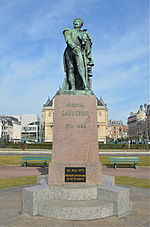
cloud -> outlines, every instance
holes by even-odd
[[[94,49],[94,58],[95,64],[93,80],[94,91],[98,96],[102,95],[105,101],[108,105],[112,118],[116,115],[115,120],[120,115],[124,120],[129,116],[126,114],[130,112],[125,110],[134,108],[138,106],[144,102],[148,101],[149,80],[148,69],[148,31],[147,24],[145,18],[139,24],[135,24],[125,32],[123,36],[120,36],[109,41],[104,46],[103,44],[102,52],[100,48]],[[98,37],[97,40],[98,43]]]
[[[72,22],[75,17],[81,17],[85,20],[85,24],[92,35],[93,41],[93,56],[95,63],[93,71],[93,85],[95,93],[98,97],[103,95],[104,101],[108,104],[109,112],[109,116],[116,119],[127,118],[128,110],[134,109],[147,99],[148,64],[147,35],[148,30],[147,23],[147,16],[145,12],[146,3],[139,11],[139,0],[134,1],[124,2],[120,4],[116,0],[112,2],[104,0],[84,0],[80,1],[72,0],[57,0],[53,1],[45,0],[41,1],[35,0],[28,0],[24,1],[16,0],[10,1],[0,0],[1,7],[0,10],[0,29],[1,33],[0,42],[0,89],[1,93],[0,100],[1,112],[8,114],[16,114],[28,112],[41,112],[42,107],[48,96],[52,97],[56,92],[63,81],[64,75],[62,60],[63,52],[66,45],[62,33],[63,27],[72,27]],[[129,8],[135,11],[129,12]]]

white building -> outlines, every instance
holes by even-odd
[[[40,119],[38,115],[36,114],[23,114],[21,115],[14,115],[14,117],[18,119],[21,123],[21,141],[23,142],[27,141],[25,142],[37,142],[41,141],[41,128]]]
[[[18,121],[19,120],[11,116],[0,116],[0,139],[3,141],[8,141],[19,142],[21,138],[21,123]]]
[[[20,142],[21,138],[21,123],[17,121],[14,121],[13,124],[13,141],[16,142]]]

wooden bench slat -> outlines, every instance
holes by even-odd
[[[38,159],[43,160],[50,160],[52,158],[48,157],[22,157],[23,160],[30,160],[34,159],[35,160],[40,160]]]
[[[124,160],[122,159],[131,160],[139,160],[139,157],[109,157],[112,159],[116,159],[116,160],[121,159]]]
[[[134,166],[134,168],[136,168],[136,164],[141,163],[140,158],[138,157],[111,157],[109,158],[111,163],[114,164],[114,168],[116,168],[117,164],[133,164]]]
[[[120,161],[114,162],[116,161],[113,162],[118,163],[139,163],[141,162],[137,162],[135,161],[136,162],[132,162]]]
[[[44,168],[51,159],[51,157],[49,156],[25,156],[23,157],[22,158],[22,164],[25,166],[27,166],[28,163],[34,163],[32,162],[36,163],[34,162],[39,163],[44,163]]]

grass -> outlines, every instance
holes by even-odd
[[[19,156],[16,155],[14,156],[12,155],[0,155],[0,165],[20,165],[21,164],[21,160],[22,156],[17,155]]]
[[[7,188],[11,187],[20,186],[31,184],[36,184],[37,180],[37,176],[27,176],[23,177],[9,178],[4,179],[0,179],[0,189]]]
[[[139,156],[140,158],[141,163],[138,164],[138,166],[150,166],[150,157],[148,156]],[[104,165],[110,164],[109,157],[110,156],[100,156],[100,160],[103,166]],[[118,155],[117,157],[119,157]],[[122,155],[121,157],[123,157]]]
[[[115,184],[129,185],[139,187],[150,188],[150,180],[148,179],[140,178],[136,178],[125,176],[115,176]]]
[[[23,155],[14,155],[16,156],[10,155],[0,155],[0,166],[9,165],[21,165],[22,161],[22,159]],[[33,162],[32,165],[33,166],[34,166],[38,164]],[[29,155],[25,155],[23,156],[27,156]],[[37,156],[35,155],[34,155],[32,156]],[[42,155],[40,156],[45,156],[43,155]]]
[[[4,179],[0,179],[0,189],[5,188],[18,186],[30,184],[36,184],[36,176],[29,176],[25,177],[9,178]],[[116,184],[129,185],[140,187],[150,188],[150,180],[141,178],[136,178],[120,176],[116,176],[115,178]],[[10,155],[1,155],[0,158],[0,165],[21,165],[21,160],[22,156],[20,155],[14,155],[16,156]],[[140,156],[140,159],[142,163],[138,164],[138,166],[150,166],[150,157],[144,156]],[[100,156],[100,160],[104,166],[105,165],[110,164],[108,156]]]
[[[21,165],[21,160],[22,156],[20,155],[14,155],[16,156],[10,155],[0,155],[0,166],[3,165]],[[140,156],[141,163],[137,165],[140,166],[150,166],[150,157],[146,156]],[[100,160],[104,166],[105,165],[110,164],[109,160],[109,156],[100,156]]]
[[[37,176],[26,176],[26,177],[8,178],[4,179],[0,179],[0,189],[7,188],[11,187],[20,186],[31,184],[36,184],[36,182]],[[115,182],[116,184],[125,185],[129,185],[139,187],[150,188],[150,181],[149,179],[137,178],[130,177],[124,176],[115,176]]]

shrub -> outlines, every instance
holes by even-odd
[[[21,149],[52,149],[52,142],[48,142],[50,143],[37,143],[33,144],[19,143],[10,143],[6,144],[7,149],[8,148]]]
[[[146,149],[150,148],[150,145],[146,144],[130,144],[130,147],[129,144],[103,144],[99,143],[99,149]]]

